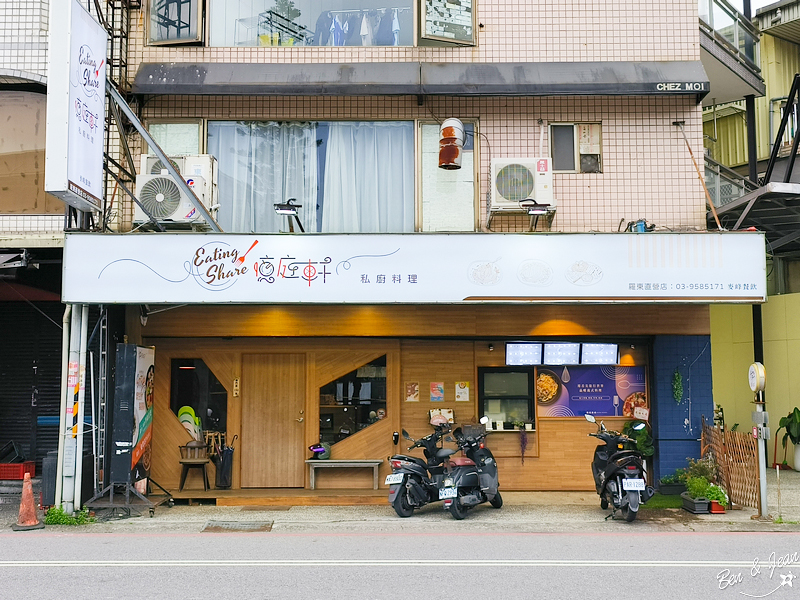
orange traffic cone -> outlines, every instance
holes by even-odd
[[[22,490],[22,495],[19,513],[18,523],[11,526],[14,531],[20,531],[44,528],[44,523],[38,520],[33,494],[31,478],[29,473],[25,473]]]

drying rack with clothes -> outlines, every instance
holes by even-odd
[[[277,46],[310,45],[313,39],[313,32],[309,29],[271,10],[259,13],[259,45],[264,46]]]
[[[318,18],[314,29],[313,46],[400,46],[401,14],[412,11],[410,7],[384,7],[380,8],[323,11]]]

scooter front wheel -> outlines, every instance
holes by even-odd
[[[605,510],[608,509],[609,505],[608,499],[602,498],[601,497],[600,504],[601,509]]]
[[[502,508],[503,504],[503,500],[499,491],[497,491],[497,492],[493,498],[489,502],[492,507],[496,509]]]

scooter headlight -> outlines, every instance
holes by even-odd
[[[444,478],[443,485],[446,487],[452,487],[454,484],[453,480],[450,478],[446,478],[445,480]]]

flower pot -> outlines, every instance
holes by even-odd
[[[682,500],[683,508],[688,511],[694,514],[705,514],[709,513],[709,507],[710,501],[705,498],[691,498],[688,494],[688,492],[684,492],[680,494]]]
[[[800,444],[794,446],[794,468],[795,470],[800,471]]]
[[[713,514],[723,514],[726,512],[725,507],[720,504],[717,501],[713,500],[710,503],[709,511]]]
[[[686,491],[686,487],[685,483],[672,483],[666,484],[660,483],[658,490],[662,495],[679,495]]]

